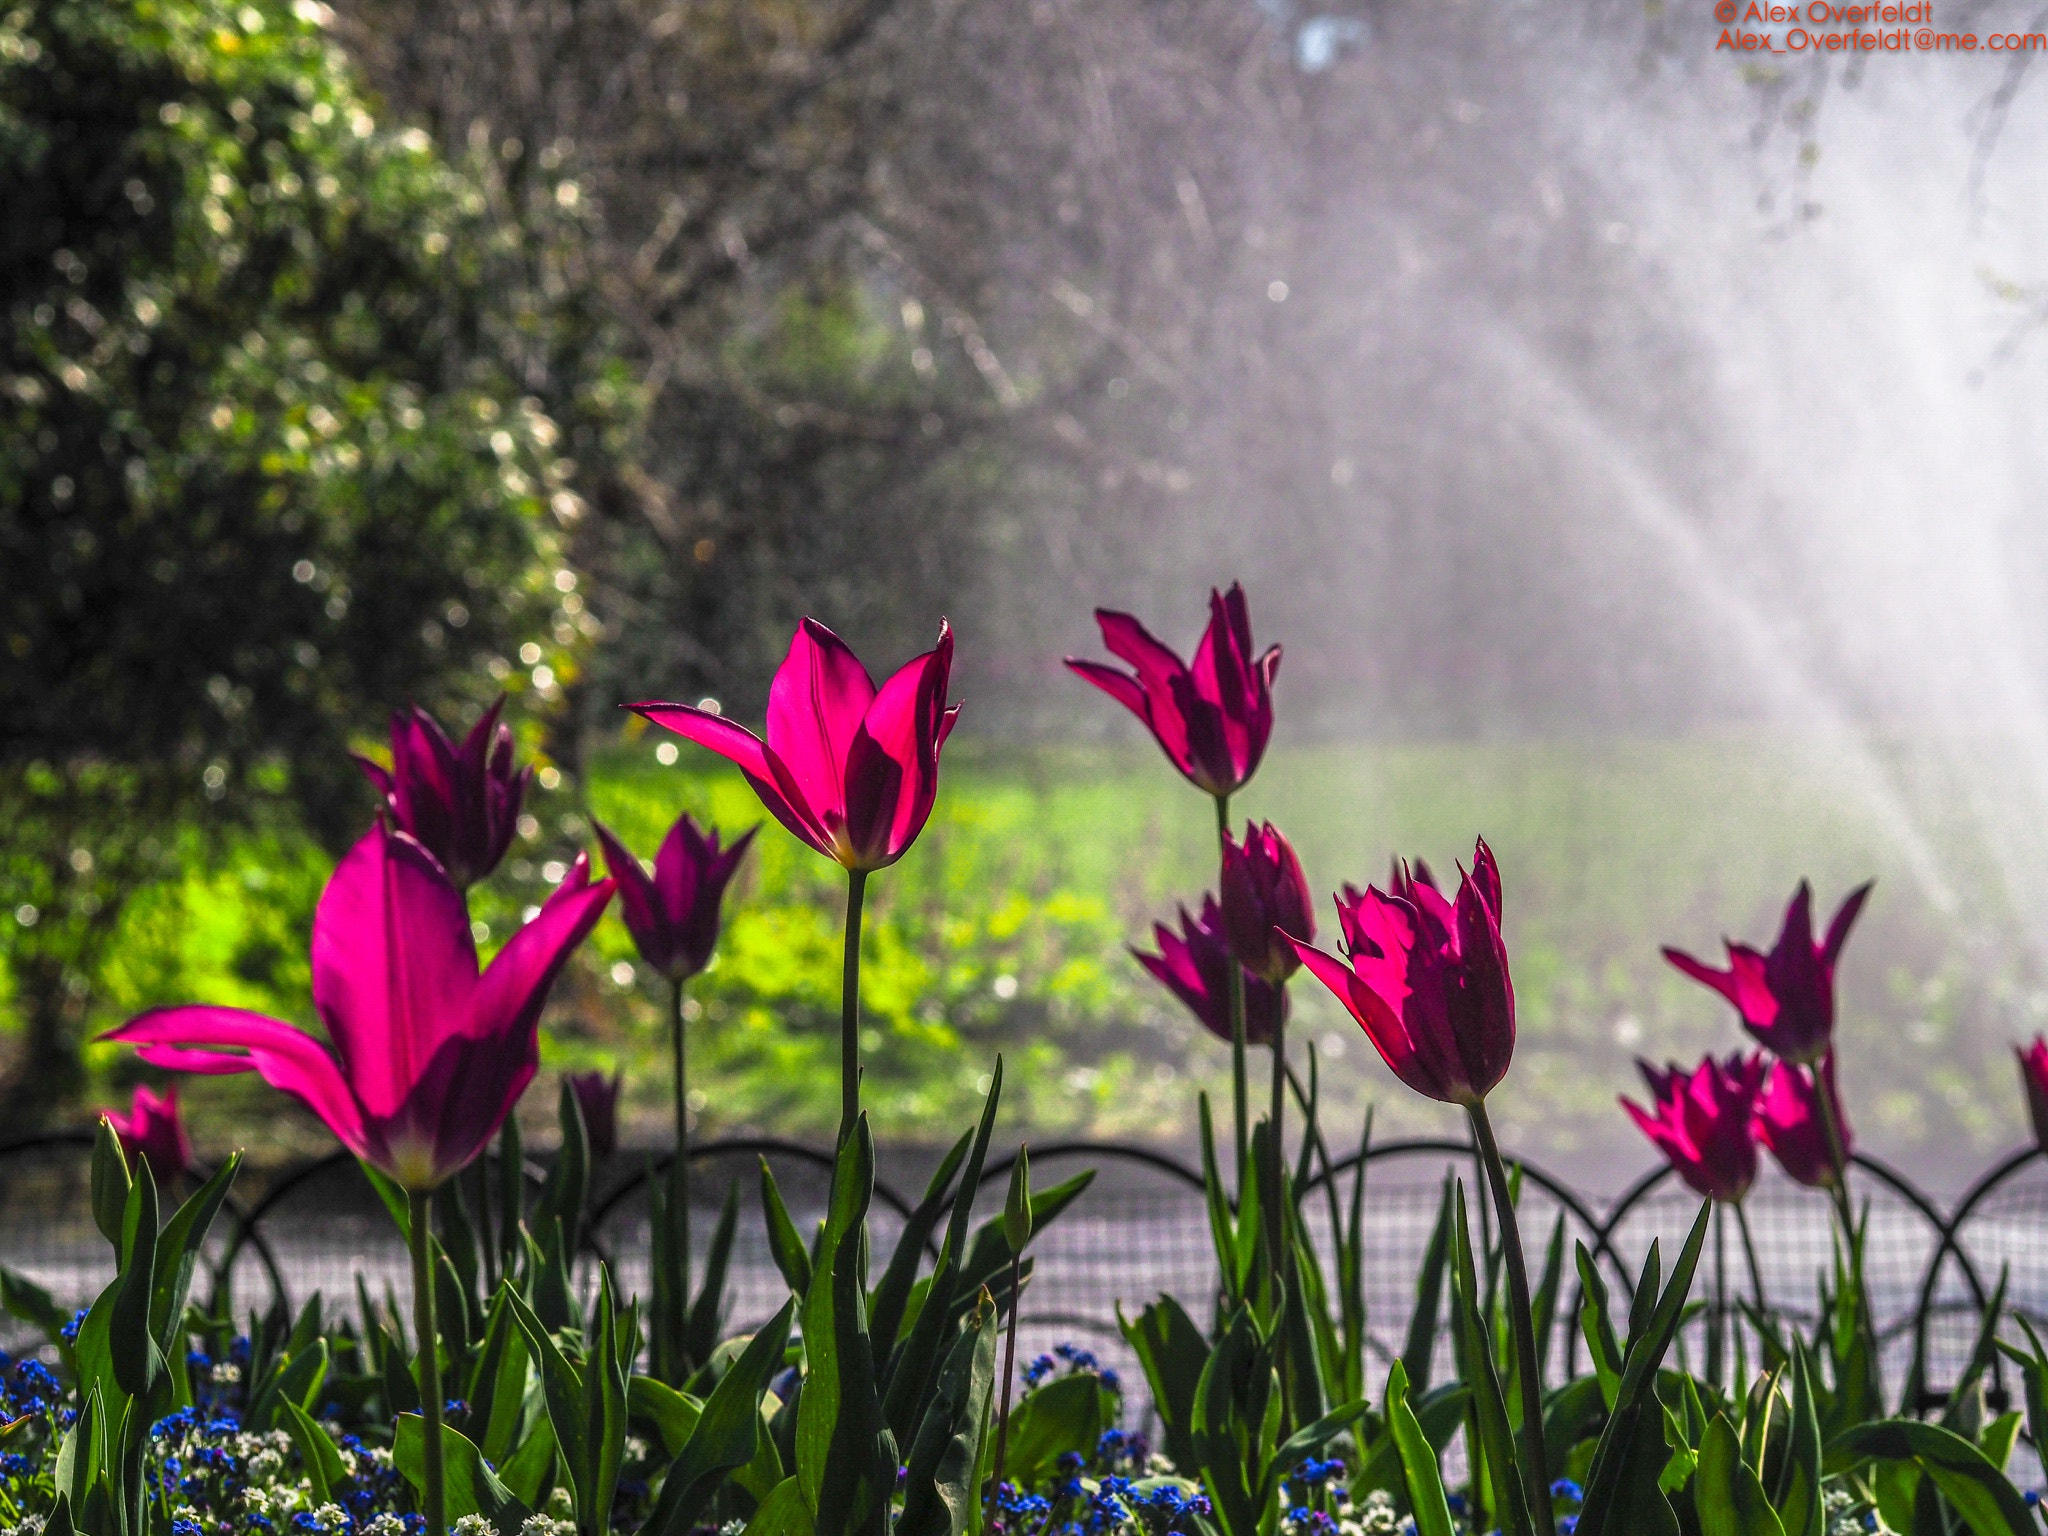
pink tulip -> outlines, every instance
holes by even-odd
[[[1247,605],[1240,585],[1233,584],[1227,594],[1211,590],[1211,621],[1197,647],[1192,665],[1185,664],[1131,615],[1101,608],[1095,613],[1106,647],[1133,668],[1132,672],[1070,656],[1065,663],[1071,670],[1115,698],[1145,722],[1170,760],[1196,786],[1215,796],[1230,796],[1253,776],[1265,751],[1274,721],[1270,691],[1283,655],[1278,645],[1254,658]]]
[[[142,1014],[103,1037],[137,1045],[143,1059],[164,1069],[210,1073],[258,1072],[269,1084],[301,1100],[356,1155],[412,1191],[430,1190],[471,1161],[494,1136],[537,1070],[537,1026],[549,989],[569,954],[598,921],[613,889],[612,881],[589,883],[587,858],[581,856],[532,921],[516,932],[481,975],[463,897],[431,854],[412,837],[378,824],[348,852],[326,886],[315,913],[311,955],[313,1001],[333,1048],[289,1024],[244,1009],[203,1005],[166,1008]]]
[[[701,830],[688,814],[678,817],[659,848],[651,876],[607,827],[595,826],[611,876],[617,884],[621,914],[644,962],[671,982],[684,981],[706,969],[720,933],[722,896],[755,834],[752,828],[727,848],[721,849],[718,832]]]
[[[2022,1083],[2037,1143],[2044,1151],[2048,1151],[2048,1039],[2038,1034],[2031,1047],[2014,1047],[2020,1070]]]
[[[139,1157],[147,1160],[157,1184],[166,1186],[193,1168],[192,1149],[181,1120],[175,1087],[168,1088],[161,1097],[146,1085],[138,1084],[133,1091],[130,1113],[125,1116],[111,1109],[102,1112],[131,1161]]]
[[[355,760],[381,796],[397,828],[409,834],[438,859],[450,880],[461,890],[484,878],[498,865],[513,838],[532,769],[513,771],[514,745],[510,728],[499,719],[505,701],[502,694],[475,724],[458,749],[432,715],[416,706],[393,717],[391,731],[393,765],[390,771],[359,754]]]
[[[1816,1078],[1823,1085],[1841,1137],[1841,1158],[1845,1161],[1854,1147],[1835,1081],[1834,1056],[1830,1051],[1817,1067],[1809,1068],[1782,1061],[1772,1067],[1768,1085],[1758,1103],[1754,1122],[1757,1135],[1790,1178],[1811,1188],[1840,1189],[1846,1170],[1831,1146],[1824,1113],[1816,1088]]]
[[[1349,964],[1295,937],[1292,942],[1304,963],[1347,1007],[1396,1076],[1415,1091],[1441,1101],[1475,1108],[1504,1076],[1512,1059],[1515,1037],[1514,999],[1500,923],[1501,884],[1490,848],[1478,841],[1472,874],[1462,875],[1455,903],[1403,871],[1391,893],[1371,887],[1361,894],[1349,886],[1337,903]]]
[[[591,1156],[597,1162],[609,1158],[617,1149],[617,1109],[623,1082],[623,1073],[615,1073],[609,1076],[595,1070],[567,1075],[566,1079],[578,1103]]]
[[[1639,1059],[1637,1065],[1652,1094],[1653,1109],[1646,1110],[1624,1097],[1621,1105],[1682,1178],[1697,1194],[1726,1203],[1739,1203],[1753,1183],[1758,1170],[1758,1154],[1752,1119],[1770,1067],[1765,1057],[1755,1052],[1746,1057],[1731,1054],[1724,1063],[1708,1055],[1691,1074],[1674,1065],[1662,1071]]]
[[[687,705],[650,702],[626,706],[653,722],[708,748],[737,764],[772,815],[800,840],[852,871],[873,871],[898,860],[922,831],[935,800],[940,752],[958,714],[945,703],[953,646],[950,627],[942,622],[937,646],[898,670],[879,690],[850,648],[827,628],[808,618],[802,622],[771,685],[764,739],[719,716]]]
[[[1787,908],[1777,941],[1768,957],[1745,944],[1724,940],[1730,963],[1727,971],[1716,969],[1673,947],[1662,950],[1666,959],[1685,974],[1719,992],[1735,1006],[1750,1034],[1780,1060],[1811,1066],[1830,1051],[1835,1010],[1834,971],[1842,948],[1872,886],[1870,881],[1850,892],[1835,912],[1823,941],[1816,945],[1812,935],[1812,892],[1803,879]]]
[[[1270,824],[1248,824],[1242,845],[1225,834],[1221,867],[1222,919],[1227,938],[1247,971],[1277,985],[1285,982],[1301,963],[1288,934],[1314,938],[1313,899],[1299,861],[1289,842]]]
[[[1184,906],[1179,911],[1180,933],[1161,923],[1154,926],[1157,955],[1132,949],[1132,954],[1151,975],[1177,997],[1210,1033],[1228,1043],[1232,1037],[1228,992],[1229,966],[1237,964],[1223,933],[1223,915],[1214,897],[1205,893],[1200,918],[1192,917]],[[1286,1011],[1285,989],[1241,968],[1244,988],[1246,1042],[1257,1047],[1269,1044]]]

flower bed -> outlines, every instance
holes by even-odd
[[[651,1188],[648,1295],[577,1285],[594,1155],[608,1150],[617,1080],[564,1081],[560,1149],[538,1189],[527,1182],[514,1107],[536,1074],[538,1021],[561,966],[616,896],[643,962],[669,985],[669,1083],[678,1153],[688,1154],[689,986],[716,948],[725,886],[747,848],[680,819],[651,865],[600,827],[608,879],[580,857],[486,967],[479,967],[466,893],[510,845],[527,782],[494,711],[458,744],[418,710],[396,723],[391,764],[365,763],[384,810],[329,880],[314,920],[310,991],[328,1040],[243,1009],[198,1005],[152,1010],[107,1035],[166,1072],[255,1073],[314,1112],[359,1161],[407,1249],[410,1299],[368,1290],[244,1318],[194,1297],[193,1277],[240,1160],[196,1181],[174,1097],[146,1091],[98,1132],[89,1201],[117,1275],[73,1317],[22,1275],[5,1273],[0,1301],[47,1336],[43,1355],[7,1365],[3,1516],[47,1536],[213,1536],[241,1530],[446,1535],[969,1536],[1321,1536],[1378,1531],[1607,1536],[1891,1530],[2017,1536],[2040,1527],[2007,1471],[2023,1431],[2048,1432],[2048,1353],[1996,1290],[1959,1381],[1930,1393],[1922,1359],[1889,1383],[1870,1299],[1850,1116],[1834,1085],[1835,972],[1869,887],[1850,893],[1819,937],[1803,882],[1769,953],[1731,942],[1724,969],[1671,950],[1671,963],[1726,997],[1761,1052],[1642,1070],[1651,1102],[1627,1109],[1701,1203],[1684,1241],[1618,1284],[1558,1219],[1541,1250],[1524,1249],[1521,1169],[1500,1150],[1489,1105],[1513,1069],[1516,1003],[1501,918],[1509,881],[1483,839],[1454,883],[1399,861],[1384,886],[1343,887],[1331,943],[1294,850],[1271,824],[1234,831],[1229,806],[1264,758],[1281,652],[1254,648],[1244,595],[1233,587],[1187,663],[1126,614],[1100,613],[1105,644],[1128,667],[1069,665],[1140,717],[1216,815],[1219,889],[1157,932],[1145,965],[1232,1054],[1230,1103],[1201,1102],[1204,1213],[1218,1268],[1214,1294],[1158,1297],[1119,1324],[1144,1373],[1157,1430],[1148,1442],[1122,1425],[1123,1384],[1080,1349],[1017,1363],[1017,1320],[1041,1236],[1088,1188],[1090,1173],[1039,1186],[1019,1148],[1000,1207],[976,1211],[1005,1087],[995,1060],[978,1121],[952,1144],[885,1255],[874,1242],[875,1146],[862,1101],[861,936],[867,889],[915,842],[932,810],[947,733],[952,633],[878,687],[838,637],[806,620],[776,681],[761,738],[704,708],[642,703],[639,714],[735,762],[780,828],[845,872],[838,1130],[823,1221],[800,1229],[763,1161],[759,1211],[787,1299],[749,1334],[725,1332],[737,1191],[708,1231],[693,1230],[685,1154]],[[1446,1178],[1403,1349],[1389,1362],[1374,1353],[1364,1301],[1363,1155],[1340,1178],[1314,1052],[1288,1052],[1288,989],[1303,968],[1336,998],[1405,1086],[1466,1116],[1475,1181]],[[1744,1207],[1764,1152],[1829,1203],[1835,1258],[1806,1327],[1767,1293]],[[2048,1139],[2048,1044],[2020,1057],[2037,1124]],[[1748,1286],[1702,1254],[1726,1225],[1738,1231]],[[1550,1349],[1557,1326],[1577,1324],[1589,1369],[1576,1375]],[[2002,1358],[2024,1383],[2024,1412],[1986,1391]],[[1703,1337],[1697,1369],[1673,1347],[1688,1325]]]

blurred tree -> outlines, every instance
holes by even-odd
[[[79,1083],[77,1037],[87,1017],[100,950],[125,900],[208,828],[301,814],[330,842],[360,824],[370,805],[344,749],[408,696],[439,706],[508,689],[558,701],[595,626],[562,559],[563,531],[581,516],[579,463],[597,469],[631,430],[633,394],[572,263],[580,238],[573,189],[514,228],[499,218],[492,179],[451,169],[424,133],[379,127],[313,0],[45,0],[0,18],[0,421],[0,968],[19,1027],[5,1104],[12,1114],[51,1110]]]
[[[574,556],[614,637],[585,676],[584,719],[609,721],[620,697],[717,695],[741,714],[755,710],[796,614],[814,611],[882,656],[921,649],[943,611],[962,624],[962,681],[986,727],[993,692],[1056,671],[1043,597],[1147,560],[1155,509],[1188,493],[1176,456],[1195,401],[1214,386],[1220,302],[1276,180],[1258,148],[1283,128],[1294,75],[1261,8],[1239,0],[1033,0],[339,0],[339,29],[391,103],[454,150],[488,140],[521,208],[549,213],[542,169],[569,170],[599,214],[588,255],[647,392],[650,425],[640,469],[574,531]]]

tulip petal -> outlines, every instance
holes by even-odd
[[[1131,674],[1101,663],[1069,656],[1063,660],[1069,670],[1102,690],[1149,724],[1146,696],[1143,688]]]
[[[899,669],[875,696],[851,744],[846,761],[846,808],[848,842],[871,868],[893,860],[912,844],[927,820],[936,796],[938,748],[945,714],[944,700],[949,678],[953,643],[949,627],[942,627],[938,646]]]
[[[520,928],[494,958],[477,983],[467,1037],[476,1040],[519,1041],[521,1049],[534,1049],[533,1035],[549,989],[569,955],[597,923],[615,888],[611,879],[586,885],[588,863],[578,860],[584,877],[566,877],[532,921]]]
[[[772,678],[766,715],[766,738],[798,787],[803,801],[821,824],[830,827],[834,815],[847,815],[847,759],[876,692],[873,681],[851,648],[826,627],[807,617],[800,623],[785,658]]]
[[[445,850],[456,846],[460,835],[455,809],[460,799],[455,749],[436,719],[416,705],[393,719],[391,740],[394,763],[395,801],[400,824],[426,847]]]
[[[1829,924],[1822,946],[1823,962],[1832,970],[1838,962],[1840,953],[1853,926],[1874,886],[1875,881],[1867,881],[1849,893],[1838,907]]]
[[[1171,759],[1185,771],[1192,766],[1187,724],[1174,702],[1176,684],[1189,685],[1188,667],[1138,620],[1128,613],[1098,608],[1095,616],[1106,647],[1134,668],[1141,704],[1130,705],[1148,724]],[[1129,700],[1090,673],[1082,674],[1128,704]]]
[[[389,804],[395,795],[395,785],[391,772],[373,760],[360,754],[350,753],[351,758],[369,781],[381,800]]]
[[[807,802],[799,785],[776,753],[750,731],[726,719],[686,705],[646,702],[624,706],[652,722],[723,756],[738,766],[769,813],[799,840],[828,857],[837,857],[832,837]]]
[[[408,1099],[393,1115],[369,1123],[370,1139],[381,1151],[377,1161],[407,1185],[432,1187],[465,1166],[486,1148],[535,1076],[538,1065],[537,1031],[529,1030],[512,1042],[458,1037],[443,1040],[425,1066]]]
[[[1288,936],[1304,965],[1345,1005],[1395,1077],[1413,1090],[1439,1100],[1448,1100],[1447,1077],[1419,1056],[1414,1039],[1395,1008],[1340,959],[1294,937]]]
[[[377,825],[344,856],[315,908],[312,944],[312,989],[315,1005],[367,1115],[386,1116],[399,1105],[440,1039],[467,1029],[478,972],[465,902],[434,859],[414,838]]]
[[[1661,952],[1668,963],[1686,975],[1718,992],[1731,1003],[1741,1007],[1741,990],[1732,971],[1718,969],[1675,947],[1665,946]]]
[[[673,919],[661,899],[659,875],[651,880],[636,857],[623,845],[612,831],[601,822],[592,823],[619,898],[621,916],[633,938],[641,959],[660,973],[667,974],[672,957],[670,941]],[[678,838],[673,830],[661,849],[661,857],[670,857]]]
[[[1489,909],[1476,881],[1468,879],[1461,887],[1456,907],[1459,941],[1458,985],[1465,1004],[1453,1034],[1470,1083],[1482,1096],[1503,1079],[1511,1063],[1516,1036],[1513,990],[1505,946],[1493,911]]]
[[[274,1087],[300,1100],[351,1150],[361,1155],[369,1150],[361,1108],[335,1060],[314,1038],[285,1022],[244,1009],[210,1006],[188,1006],[153,1010],[123,1024],[100,1038],[139,1045],[145,1060],[174,1069],[219,1073],[223,1048],[247,1051],[242,1070],[254,1069]]]

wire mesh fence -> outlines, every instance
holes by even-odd
[[[1018,1317],[1020,1361],[1071,1342],[1120,1375],[1133,1424],[1149,1416],[1144,1383],[1118,1323],[1162,1294],[1175,1295],[1199,1323],[1209,1323],[1218,1281],[1199,1172],[1154,1148],[1065,1142],[1033,1151],[1034,1184],[1041,1189],[1087,1167],[1095,1181],[1032,1245],[1033,1270]],[[2048,1319],[2048,1162],[2032,1150],[2005,1159],[1944,1210],[1897,1171],[1859,1156],[1854,1192],[1867,1209],[1866,1274],[1890,1399],[1897,1401],[1918,1350],[1929,1397],[1936,1398],[1967,1356],[1988,1297],[2005,1274],[2008,1306],[2033,1319]],[[196,1291],[239,1315],[321,1294],[330,1309],[410,1304],[406,1251],[392,1223],[354,1161],[341,1154],[279,1174],[226,1211],[206,1253],[212,1277]],[[1404,1347],[1415,1302],[1415,1281],[1449,1178],[1477,1188],[1470,1150],[1455,1141],[1402,1141],[1374,1146],[1363,1162],[1348,1157],[1304,1187],[1301,1210],[1326,1274],[1334,1272],[1333,1230],[1361,1200],[1370,1353],[1381,1370]],[[1625,1298],[1653,1238],[1673,1257],[1699,1207],[1691,1192],[1660,1168],[1603,1206],[1532,1166],[1523,1166],[1521,1221],[1533,1268],[1540,1274],[1553,1231],[1562,1228],[1563,1277],[1548,1359],[1567,1369],[1582,1368],[1575,1250],[1583,1243],[1614,1295]],[[112,1277],[111,1251],[89,1214],[90,1134],[69,1131],[0,1147],[0,1264],[43,1287],[66,1309],[85,1305]],[[772,1138],[713,1142],[691,1149],[692,1249],[700,1266],[728,1196],[735,1204],[728,1325],[742,1331],[770,1316],[787,1294],[767,1247],[760,1207],[760,1167],[765,1160],[800,1231],[812,1231],[825,1212],[830,1154]],[[1825,1198],[1767,1174],[1734,1218],[1716,1220],[1694,1294],[1755,1298],[1795,1325],[1813,1316],[1817,1291],[1837,1259]],[[649,1290],[649,1182],[665,1175],[665,1160],[620,1156],[595,1176],[580,1273],[590,1287],[605,1262],[624,1291]],[[875,1269],[892,1253],[919,1186],[907,1161],[887,1159],[869,1217]],[[985,1171],[980,1213],[993,1214],[1009,1171],[1005,1161]],[[1697,1320],[1679,1342],[1686,1364],[1704,1364],[1706,1320]],[[17,1348],[30,1339],[23,1323],[0,1326],[0,1347]],[[1476,1242],[1492,1237],[1483,1201],[1470,1203]]]

